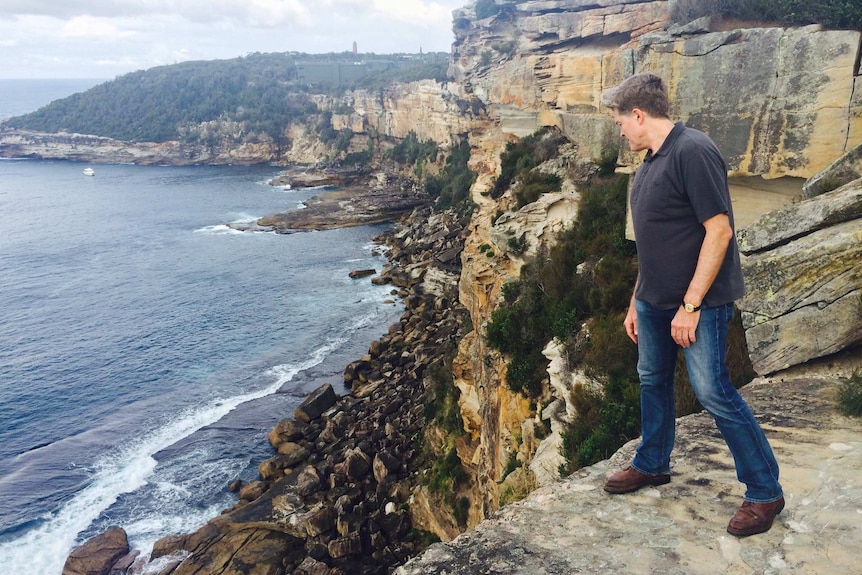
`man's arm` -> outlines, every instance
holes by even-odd
[[[733,232],[727,213],[722,213],[705,220],[703,224],[706,233],[700,250],[695,271],[685,295],[684,301],[699,306],[717,276],[723,262],[727,250],[733,236]],[[671,325],[672,338],[682,347],[688,347],[695,342],[695,332],[700,316],[699,312],[688,313],[681,307],[674,318]]]
[[[629,338],[636,344],[638,343],[637,315],[635,307],[635,296],[640,280],[640,272],[637,277],[626,316],[624,320],[624,327]]]

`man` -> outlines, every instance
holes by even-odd
[[[644,72],[631,77],[601,96],[633,151],[648,151],[633,181],[630,201],[639,261],[639,276],[624,323],[627,334],[638,346],[638,370],[641,387],[642,438],[630,467],[609,477],[604,490],[615,494],[633,492],[646,485],[661,485],[670,482],[670,458],[675,436],[674,369],[679,346],[683,348],[687,370],[695,395],[715,421],[734,458],[739,481],[746,485],[744,502],[728,524],[727,532],[742,537],[767,531],[784,506],[778,465],[765,435],[744,400],[730,382],[725,359],[728,324],[734,313],[733,302],[744,294],[744,289],[727,180],[727,166],[716,145],[704,133],[669,120],[668,94],[660,77]]]

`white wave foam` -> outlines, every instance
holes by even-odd
[[[217,225],[212,225],[201,228],[194,230],[195,233],[199,233],[215,235],[227,235],[242,234],[243,232],[239,230],[234,229],[225,224],[219,224]]]
[[[201,429],[218,421],[241,404],[273,394],[302,371],[318,365],[348,340],[346,334],[331,339],[315,350],[305,361],[276,366],[267,371],[276,380],[265,388],[229,398],[215,398],[202,408],[185,410],[171,421],[116,453],[102,458],[94,466],[94,473],[87,486],[77,494],[59,510],[41,517],[42,524],[14,540],[0,544],[0,571],[3,575],[56,574],[61,572],[66,558],[75,545],[78,534],[85,530],[123,494],[132,492],[146,485],[157,464],[154,455]],[[163,521],[166,528],[182,525],[181,533],[197,527],[189,525],[188,518],[173,518],[161,517],[150,521]],[[198,519],[198,526],[218,512],[214,509],[206,509]],[[146,530],[144,525],[133,525],[133,531]]]

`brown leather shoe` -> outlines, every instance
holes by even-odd
[[[630,466],[625,469],[612,475],[607,481],[604,487],[605,491],[615,494],[621,494],[635,491],[645,486],[649,485],[653,486],[662,485],[670,482],[670,475],[649,475],[639,472]]]
[[[785,505],[785,501],[783,497],[771,503],[755,503],[748,501],[744,501],[742,505],[737,511],[727,526],[727,532],[733,535],[740,537],[748,536],[765,532],[770,529],[776,516],[782,511]]]

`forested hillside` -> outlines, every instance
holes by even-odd
[[[294,119],[319,110],[307,96],[311,93],[326,93],[355,88],[379,88],[393,82],[406,82],[429,78],[444,80],[449,54],[373,56],[391,63],[383,70],[376,70],[356,79],[336,85],[324,82],[308,83],[297,76],[298,65],[304,62],[341,64],[361,61],[364,57],[348,53],[317,55],[294,53],[257,53],[235,59],[187,62],[130,73],[99,85],[89,90],[52,103],[30,114],[9,119],[5,126],[54,133],[63,131],[111,137],[118,140],[160,142],[180,139],[198,142],[230,130],[234,138],[250,140],[269,138],[277,142],[284,138],[284,129]],[[198,129],[203,123],[219,122],[218,130]]]

